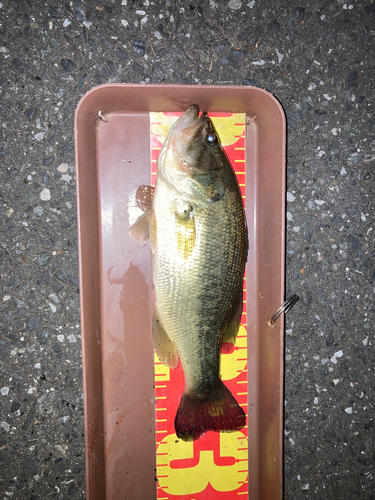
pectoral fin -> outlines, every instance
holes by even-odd
[[[149,210],[143,214],[131,225],[129,229],[129,233],[132,239],[140,242],[148,240],[150,237],[150,229],[152,218],[152,212],[153,211]]]
[[[152,201],[153,187],[145,185],[140,185],[137,189],[135,193],[135,200],[136,206],[144,212],[129,228],[129,233],[132,239],[141,242],[150,239],[151,227],[153,217],[152,216]]]
[[[177,368],[179,361],[178,352],[174,342],[170,340],[155,312],[154,311],[153,320],[153,332],[154,344],[155,350],[160,361],[165,365],[173,369]]]

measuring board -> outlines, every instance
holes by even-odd
[[[226,433],[208,432],[195,442],[185,442],[177,438],[174,428],[174,420],[184,387],[184,377],[181,363],[174,371],[162,364],[155,353],[156,450],[157,474],[157,500],[230,500],[248,498],[248,429],[247,425],[240,431]],[[246,275],[244,281],[244,301],[240,328],[235,346],[229,342],[222,345],[221,366],[221,377],[247,415],[248,388],[247,377]],[[209,113],[217,131],[225,151],[236,174],[244,202],[246,178],[245,167],[245,113]],[[168,113],[150,112],[151,178],[153,187],[156,181],[158,155],[172,125],[182,113]]]

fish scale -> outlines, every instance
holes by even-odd
[[[158,237],[158,250],[153,259],[153,273],[158,315],[170,337],[176,344],[184,370],[186,383],[190,390],[197,390],[203,393],[207,393],[217,381],[219,369],[220,338],[232,304],[242,287],[242,281],[245,249],[238,246],[237,238],[232,234],[237,232],[237,227],[243,225],[243,215],[242,202],[234,197],[231,203],[226,200],[216,202],[212,208],[203,210],[195,217],[198,234],[194,254],[185,262],[176,252],[172,252],[173,238]],[[162,235],[174,230],[173,214],[158,222],[159,233]],[[161,194],[155,190],[155,201],[159,195],[163,198],[167,196],[168,186],[163,186]],[[208,362],[212,351],[216,354],[213,363]],[[207,332],[202,343],[200,337],[202,330]],[[212,369],[203,370],[209,364],[213,364]],[[193,348],[196,355],[190,360]],[[171,297],[179,299],[171,301]]]
[[[237,431],[247,423],[245,413],[219,377],[221,344],[229,335],[232,340],[237,334],[242,307],[243,280],[247,248],[246,226],[241,193],[233,170],[222,148],[216,131],[206,112],[198,118],[198,107],[192,105],[174,124],[160,152],[158,162],[158,173],[150,213],[139,218],[142,226],[149,220],[155,302],[155,309],[153,325],[155,348],[160,360],[173,368],[177,366],[177,355],[181,363],[185,377],[185,387],[175,419],[176,435],[186,441],[197,439],[208,431]],[[131,234],[142,234],[146,231],[131,228]]]

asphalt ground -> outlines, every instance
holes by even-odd
[[[0,386],[0,499],[85,499],[84,429],[79,308],[77,233],[73,127],[74,111],[81,97],[94,86],[112,82],[243,85],[259,86],[274,94],[284,107],[288,125],[287,148],[287,226],[286,293],[299,293],[300,301],[287,315],[285,331],[285,498],[348,499],[375,499],[374,336],[375,249],[374,226],[375,147],[374,137],[375,71],[375,3],[368,0],[299,2],[193,0],[189,1],[78,1],[2,0],[0,7],[0,86],[1,90],[0,193],[1,232],[0,237]]]

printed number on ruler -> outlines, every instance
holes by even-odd
[[[156,418],[158,499],[169,500],[187,499],[191,500],[234,499],[241,495],[247,496],[247,478],[248,474],[247,451],[247,425],[241,432],[225,433],[217,433],[209,432],[196,442],[185,442],[178,439],[174,431],[174,417],[183,389],[183,375],[181,367],[172,370],[160,363],[155,353]],[[247,408],[247,345],[246,322],[246,300],[244,300],[242,321],[235,346],[226,344],[223,348],[221,363],[221,376],[246,412]],[[236,173],[243,199],[245,197],[245,114],[229,114],[209,113],[217,130],[223,146]],[[151,140],[152,184],[155,184],[157,159],[161,148],[171,127],[179,115],[178,113],[151,113]],[[246,277],[244,283],[244,299],[246,296]]]

